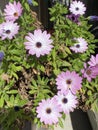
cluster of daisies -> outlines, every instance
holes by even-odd
[[[40,118],[40,121],[50,125],[55,124],[59,121],[59,117],[60,118],[62,114],[61,113],[69,114],[70,112],[74,110],[74,108],[76,108],[78,102],[76,94],[77,90],[79,90],[81,87],[82,79],[75,71],[71,72],[69,71],[65,71],[67,72],[63,72],[57,76],[56,81],[56,83],[58,91],[57,95],[56,95],[50,99],[46,99],[45,101],[45,99],[40,102],[38,107],[37,108],[37,115],[38,113],[37,117]]]
[[[71,112],[76,108],[78,104],[77,91],[81,89],[82,85],[82,82],[83,78],[87,78],[90,82],[92,78],[96,78],[98,75],[98,54],[95,56],[92,55],[89,62],[86,64],[85,62],[85,69],[81,70],[82,74],[83,73],[82,77],[74,71],[70,72],[71,71],[62,72],[58,75],[56,79],[56,83],[58,91],[57,95],[56,95],[50,99],[45,100],[45,99],[40,102],[38,107],[37,108],[37,117],[40,118],[40,121],[50,125],[52,124],[56,124],[61,116],[61,113],[69,114]]]
[[[77,91],[81,89],[82,85],[82,82],[83,78],[87,78],[88,81],[91,81],[92,78],[96,78],[98,75],[98,54],[95,56],[92,55],[89,62],[84,64],[84,69],[80,71],[82,72],[82,77],[80,77],[75,71],[69,72],[71,71],[62,72],[58,75],[56,79],[56,83],[58,91],[57,95],[56,95],[50,99],[45,100],[45,99],[40,102],[38,107],[37,108],[37,117],[40,118],[40,121],[50,125],[52,124],[56,124],[61,116],[61,114],[62,112],[66,114],[68,114],[76,108],[78,103],[77,95]],[[82,2],[78,1],[73,1],[71,4],[69,9],[72,14],[66,16],[70,19],[75,21],[72,22],[76,22],[78,25],[79,23],[78,18],[85,13],[86,9],[86,8]],[[88,45],[85,39],[81,37],[77,38],[75,38],[73,39],[77,42],[73,45],[75,46],[70,47],[71,50],[76,53],[81,53],[85,52],[88,48]]]
[[[86,8],[83,3],[79,1],[77,2],[78,1],[73,1],[70,6],[69,9],[71,13],[71,14],[67,16],[69,19],[78,24],[79,24],[79,20],[78,20],[81,15],[85,14]],[[87,42],[84,38],[80,37],[79,38],[75,38],[73,39],[77,42],[71,47],[69,48],[76,53],[80,53],[78,52],[82,53],[84,52],[88,49],[88,45]]]
[[[62,115],[62,113],[68,114],[76,108],[78,103],[77,97],[76,95],[78,90],[80,90],[82,86],[82,82],[83,78],[87,78],[90,82],[92,78],[96,78],[97,75],[98,77],[98,53],[95,57],[93,56],[92,55],[90,61],[86,64],[84,64],[84,69],[82,70],[81,71],[83,75],[83,77],[79,76],[75,71],[69,72],[71,71],[62,72],[57,76],[56,80],[56,84],[58,91],[57,95],[54,96],[54,97],[47,99],[43,99],[38,105],[36,109],[37,116],[40,120],[42,122],[45,124],[50,124],[48,125],[56,124],[59,120],[59,119]],[[54,41],[51,39],[51,35],[46,32],[48,31],[43,31],[40,29],[36,30],[35,29],[33,33],[29,32],[25,37],[26,42],[24,42],[25,48],[31,56],[32,55],[36,55],[37,58],[44,55],[49,54],[53,47],[52,42]],[[15,37],[18,32],[20,27],[16,21],[22,14],[23,9],[21,3],[15,1],[12,3],[7,4],[5,9],[4,10],[4,16],[5,20],[4,22],[0,24],[0,36],[2,40],[15,38]],[[74,17],[76,18],[75,21],[79,21],[77,19],[79,16],[84,14],[86,10],[86,8],[82,2],[78,1],[73,1],[71,4],[69,9],[72,14],[71,14],[68,16],[66,16],[70,19]],[[81,53],[85,52],[88,48],[88,45],[85,39],[81,37],[77,38],[75,38],[73,39],[77,42],[72,46],[69,48],[76,53]],[[0,53],[0,60],[2,60],[2,57],[5,55],[2,53]]]
[[[19,26],[17,22],[16,21],[21,15],[22,14],[22,10],[23,10],[21,5],[19,1],[17,4],[15,0],[13,4],[11,3],[8,4],[4,10],[4,17],[5,21],[4,22],[0,24],[0,36],[2,40],[5,40],[6,38],[11,39],[17,34],[19,30]]]

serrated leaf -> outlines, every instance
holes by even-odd
[[[4,99],[3,94],[0,99],[0,108],[2,108],[4,104]]]
[[[26,7],[27,11],[30,11],[30,8],[28,4],[26,2],[25,4],[25,9]]]
[[[62,120],[60,118],[59,120],[59,124],[61,128],[64,128],[64,125]]]
[[[18,90],[11,90],[6,92],[8,94],[17,94],[18,92]]]
[[[67,47],[65,47],[65,50],[68,54],[72,54],[69,48]]]

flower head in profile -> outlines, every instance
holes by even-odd
[[[61,93],[62,92],[58,92],[58,95],[55,96],[56,101],[59,106],[60,106],[61,110],[61,112],[65,112],[63,113],[68,114],[74,110],[74,108],[76,108],[78,101],[77,102],[77,97],[70,92],[72,91],[69,91],[66,95]]]
[[[34,4],[32,2],[32,0],[27,0],[30,5]]]
[[[21,3],[18,1],[17,4],[15,0],[14,3],[10,3],[9,1],[9,4],[7,4],[5,9],[4,10],[5,19],[8,20],[14,21],[20,17],[22,13],[22,9],[23,11]]]
[[[0,51],[0,63],[1,63],[4,57],[4,52],[2,51]]]
[[[51,35],[49,33],[48,35],[46,31],[42,32],[39,28],[38,30],[35,30],[34,33],[35,34],[29,33],[28,36],[25,37],[27,41],[28,42],[23,43],[25,44],[25,47],[28,51],[29,49],[29,54],[34,55],[36,55],[36,57],[40,57],[42,55],[49,54],[51,50],[53,47],[51,44],[53,42],[51,38],[50,40]]]
[[[87,78],[87,79],[90,83],[92,79],[96,78],[97,75],[98,77],[98,66],[97,65],[95,66],[89,66],[88,68],[86,62],[84,65],[84,69],[81,70],[82,74],[83,74],[83,78]]]
[[[77,2],[76,0],[72,2],[69,9],[71,13],[75,14],[76,15],[81,15],[85,14],[86,8],[82,2],[78,1]]]
[[[91,66],[95,66],[98,65],[98,54],[96,54],[96,56],[91,55],[90,61],[87,63]]]
[[[88,45],[85,39],[80,37],[81,38],[74,38],[77,43],[76,43],[72,46],[69,48],[76,53],[81,53],[85,52],[88,48]]]
[[[66,94],[70,89],[72,93],[75,94],[77,91],[78,90],[81,88],[82,79],[79,75],[79,73],[78,75],[75,71],[69,72],[71,71],[65,71],[67,72],[63,72],[57,76],[56,81],[57,89],[61,91],[61,92],[65,94]]]
[[[94,15],[95,16],[90,16],[88,17],[90,21],[98,21],[98,16]]]
[[[41,119],[39,120],[45,124],[50,124],[48,125],[56,124],[58,122],[58,118],[61,117],[60,110],[59,106],[58,106],[53,98],[51,99],[43,100],[40,102],[38,107],[37,108],[37,112],[36,110],[37,114],[37,117]]]
[[[7,39],[5,38],[11,39],[18,33],[19,27],[16,22],[15,24],[13,21],[5,21],[7,22],[2,22],[4,23],[0,24],[0,36],[2,40]]]

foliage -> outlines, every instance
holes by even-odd
[[[20,27],[18,34],[12,39],[6,39],[4,40],[0,39],[0,48],[4,53],[4,58],[1,64],[0,69],[0,122],[5,130],[10,130],[14,128],[16,130],[21,129],[21,126],[24,120],[29,120],[35,123],[39,126],[43,125],[37,117],[36,108],[41,100],[50,98],[57,94],[57,89],[55,81],[57,75],[64,71],[70,70],[71,71],[76,71],[81,77],[82,75],[81,71],[84,67],[84,63],[88,61],[91,55],[95,53],[94,50],[96,47],[94,43],[97,42],[93,35],[89,30],[91,26],[88,23],[88,18],[81,16],[78,18],[82,25],[79,25],[67,18],[66,16],[69,12],[68,13],[68,8],[63,5],[57,2],[53,7],[49,9],[51,17],[50,21],[53,22],[53,34],[52,32],[53,46],[54,46],[49,55],[42,56],[38,59],[34,54],[33,56],[28,54],[23,43],[25,42],[25,37],[29,32],[33,32],[36,28],[35,23],[38,21],[33,17],[32,12],[28,3],[26,0],[20,0],[23,8],[23,12],[21,16],[17,21]],[[77,92],[78,100],[84,102],[83,110],[86,105],[88,108],[92,108],[98,109],[97,105],[98,103],[98,77],[89,82],[87,79],[83,79],[81,91]],[[86,52],[82,53],[74,53],[70,50],[70,46],[75,44],[73,40],[74,36],[76,38],[81,37],[86,40],[88,44],[88,48]],[[4,22],[3,12],[1,15],[0,23]],[[60,126],[62,126],[62,119],[60,119],[59,122]],[[36,1],[32,1],[35,5],[37,5]],[[62,118],[66,116],[62,114]],[[15,0],[10,0],[11,3]],[[84,98],[86,100],[83,100],[83,96]]]

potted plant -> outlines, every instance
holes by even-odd
[[[1,14],[0,25],[0,123],[3,129],[10,130],[14,128],[16,130],[22,130],[25,121],[29,121],[33,124],[37,124],[38,127],[42,127],[52,129],[58,124],[62,127],[62,119],[65,119],[66,115],[78,108],[85,110],[91,109],[94,105],[93,104],[97,101],[98,91],[98,54],[94,55],[94,51],[96,47],[94,43],[98,41],[94,37],[94,36],[89,30],[91,26],[88,24],[89,18],[85,18],[84,16],[86,9],[85,5],[79,1],[73,1],[70,5],[70,7],[67,7],[63,4],[58,1],[53,1],[54,5],[49,9],[51,17],[50,21],[53,22],[53,31],[45,30],[38,20],[35,13],[31,11],[29,4],[37,5],[37,2],[35,0],[31,1],[24,0],[18,1],[10,0],[8,4],[5,6],[4,10]]]

